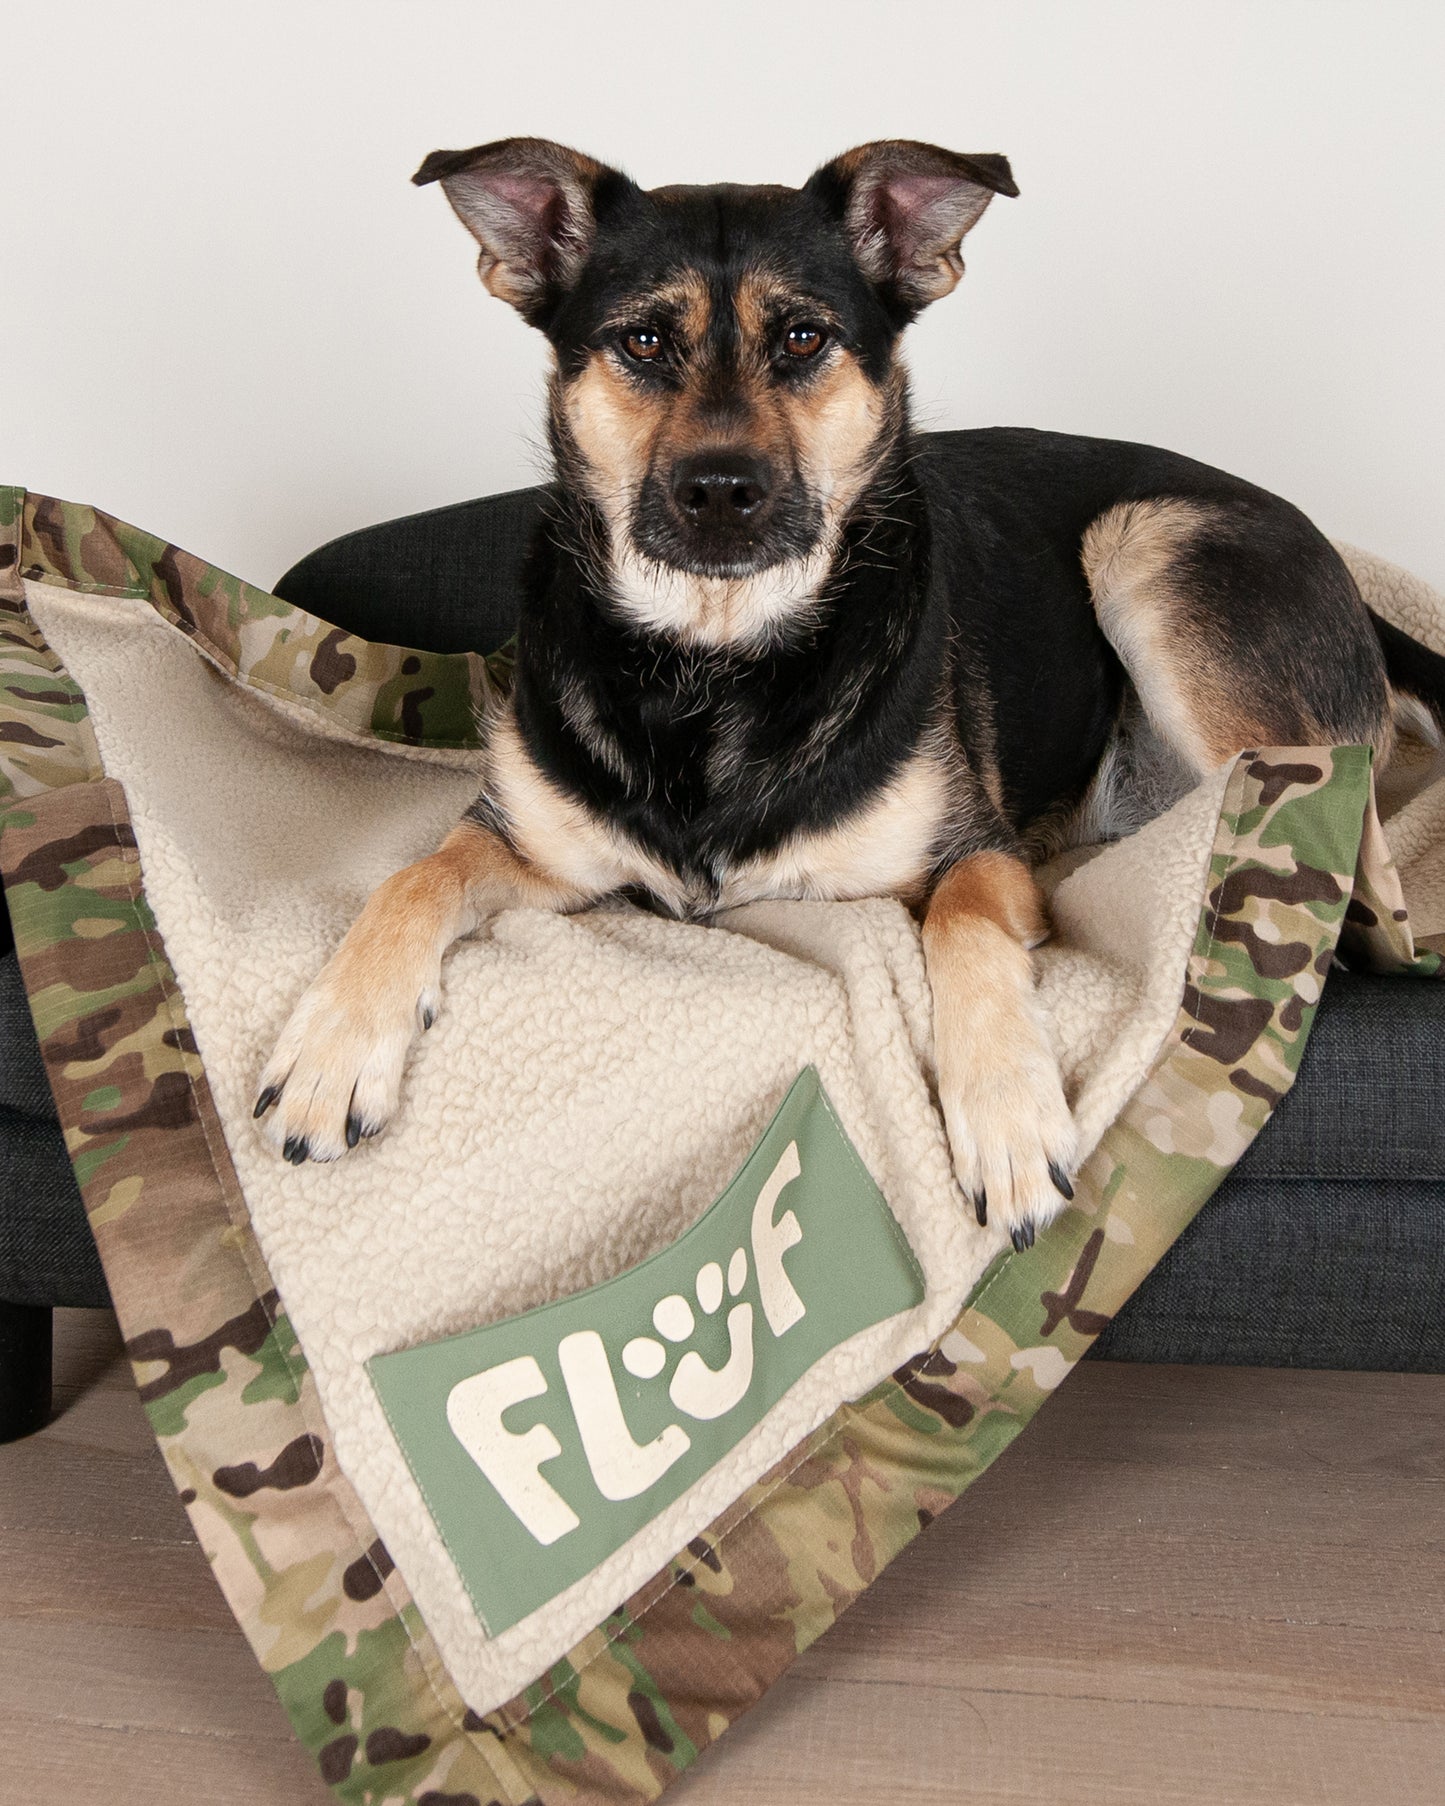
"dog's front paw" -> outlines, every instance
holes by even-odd
[[[254,1115],[262,1120],[262,1134],[294,1164],[332,1161],[385,1127],[396,1110],[405,1058],[414,1036],[430,1027],[439,1005],[436,976],[425,982],[375,972],[343,948],[301,997],[262,1075]]]
[[[1032,1246],[1037,1231],[1051,1222],[1073,1195],[1071,1180],[1077,1157],[1077,1134],[1053,1056],[1040,1035],[1013,1049],[950,1061],[951,1071],[941,1074],[940,1097],[956,1175],[981,1224],[997,1223],[1007,1230],[1017,1251]]]

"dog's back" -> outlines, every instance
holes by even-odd
[[[1072,824],[1072,837],[1125,831],[1171,800],[1205,766],[1249,741],[1389,743],[1382,640],[1337,552],[1299,509],[1253,484],[1176,453],[1145,445],[1024,429],[991,429],[920,436],[914,465],[926,494],[939,577],[948,584],[962,671],[985,672],[998,764],[1012,822],[1044,844],[1072,805],[1085,796],[1124,729],[1135,782],[1126,797],[1115,765],[1110,809]],[[1395,672],[1445,708],[1445,662],[1394,650]],[[1197,714],[1185,748],[1171,745],[1168,716]],[[1150,690],[1155,710],[1133,706]]]

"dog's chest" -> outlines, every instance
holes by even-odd
[[[929,752],[919,752],[885,784],[826,827],[797,829],[765,852],[730,863],[719,875],[717,908],[768,899],[840,900],[893,894],[914,902],[923,896],[937,847],[949,827],[950,784],[945,766]]]
[[[558,877],[595,897],[626,889],[646,890],[670,913],[694,919],[750,902],[773,899],[844,899],[878,895],[921,896],[937,845],[949,827],[951,787],[946,763],[933,748],[917,750],[882,781],[855,794],[826,791],[827,772],[780,772],[776,765],[753,765],[746,736],[730,725],[694,741],[690,769],[669,771],[662,764],[631,788],[620,783],[613,807],[590,802],[545,772],[528,750],[514,720],[507,717],[491,738],[488,792],[505,814],[519,850]]]
[[[846,741],[848,711],[812,713],[787,732],[776,719],[787,704],[775,694],[766,708],[752,695],[726,697],[650,749],[652,761],[644,791],[655,807],[616,815],[646,863],[661,863],[672,876],[675,894],[642,879],[666,904],[694,917],[765,899],[835,899],[919,892],[946,812],[949,788],[943,765],[933,752],[906,756],[890,771],[864,775]]]
[[[702,769],[680,785],[675,774],[659,768],[631,793],[621,789],[615,806],[591,804],[544,772],[509,718],[492,737],[489,791],[507,818],[520,852],[592,897],[629,889],[646,890],[669,913],[694,919],[764,899],[809,898],[819,901],[870,896],[919,896],[950,818],[950,783],[944,760],[932,749],[920,749],[881,782],[853,795],[808,790],[810,775],[779,776],[776,768],[753,768],[740,735],[712,735],[699,751]],[[769,831],[757,833],[759,822],[772,822]]]

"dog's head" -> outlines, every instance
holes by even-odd
[[[897,354],[899,334],[924,306],[953,289],[963,270],[959,244],[996,193],[1018,193],[1003,156],[958,154],[906,140],[869,143],[824,166],[801,188],[723,185],[642,190],[622,173],[548,140],[513,139],[465,151],[432,153],[413,180],[438,182],[479,245],[483,283],[547,335],[555,355],[550,428],[563,482],[590,499],[606,524],[607,583],[615,599],[639,624],[704,644],[763,641],[810,606],[834,560],[849,513],[883,467],[905,428],[905,382]]]

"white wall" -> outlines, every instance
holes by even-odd
[[[103,507],[263,584],[311,546],[350,527],[535,478],[543,346],[475,281],[471,244],[437,191],[407,182],[424,152],[524,132],[556,136],[625,166],[641,181],[802,179],[823,158],[870,136],[903,135],[1011,155],[1024,198],[994,205],[970,242],[966,283],[914,329],[912,355],[920,417],[929,425],[1020,423],[1157,441],[1238,471],[1298,501],[1329,531],[1383,551],[1445,586],[1442,307],[1445,285],[1445,7],[1439,0],[1007,0],[849,4],[847,0],[724,0],[615,6],[434,0],[48,2],[18,13],[6,35],[0,266],[0,478]]]

